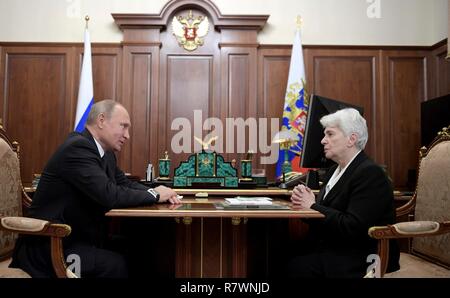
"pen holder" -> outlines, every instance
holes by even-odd
[[[251,160],[241,160],[241,171],[242,181],[252,181],[252,165]]]

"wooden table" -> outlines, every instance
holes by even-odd
[[[235,219],[242,218],[323,218],[324,216],[317,211],[310,209],[304,209],[293,206],[289,201],[273,199],[273,203],[279,205],[288,206],[290,210],[265,210],[252,209],[240,210],[220,210],[215,208],[214,203],[224,202],[224,198],[216,198],[204,200],[197,200],[190,196],[186,196],[182,201],[182,205],[160,204],[156,204],[151,206],[117,209],[113,209],[106,214],[106,216],[115,217],[161,217],[190,218],[197,217],[202,218],[206,217],[219,218],[231,218]]]
[[[282,242],[288,242],[290,221],[306,218],[317,219],[324,218],[322,214],[314,210],[295,207],[289,202],[290,192],[286,190],[273,189],[253,190],[227,190],[213,189],[203,190],[188,189],[182,190],[178,188],[177,193],[183,195],[182,205],[156,204],[151,206],[119,209],[113,209],[106,214],[107,217],[124,219],[137,218],[141,221],[146,219],[154,222],[153,226],[159,226],[158,231],[166,230],[166,232],[152,235],[152,242],[165,246],[165,250],[158,246],[159,250],[153,253],[163,258],[169,255],[174,257],[174,261],[166,260],[160,262],[174,266],[173,274],[178,277],[264,277],[269,275],[271,256],[279,253],[274,251],[273,247],[285,249]],[[273,198],[273,203],[290,207],[286,210],[217,210],[213,203],[223,202],[224,198],[238,195],[255,196],[267,196]],[[198,192],[207,192],[210,196],[206,199],[196,199],[194,195]],[[159,266],[158,261],[153,261],[153,269]],[[167,270],[163,273],[170,275],[172,271]]]
[[[280,263],[279,258],[288,251],[292,250],[290,246],[307,231],[303,219],[308,218],[320,220],[321,214],[313,210],[301,209],[293,207],[289,210],[215,210],[213,202],[220,202],[224,197],[245,196],[269,196],[279,203],[290,206],[289,200],[292,191],[276,188],[263,188],[261,189],[174,189],[184,197],[183,202],[184,206],[190,204],[189,208],[181,207],[168,204],[158,204],[146,207],[114,209],[105,215],[112,221],[114,227],[121,227],[123,222],[128,223],[134,221],[132,235],[126,239],[134,239],[137,243],[132,250],[139,248],[137,255],[144,260],[150,260],[144,265],[151,269],[144,273],[160,277],[250,277],[263,278],[269,276],[275,264]],[[394,191],[396,208],[407,202],[411,198],[400,192]],[[194,195],[199,192],[207,192],[210,196],[205,200],[197,200]],[[26,190],[31,195],[35,192],[33,187]],[[402,248],[408,246],[400,243]]]

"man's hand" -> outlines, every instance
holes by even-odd
[[[158,203],[162,203],[169,202],[172,204],[181,204],[181,200],[177,198],[177,193],[173,190],[172,189],[165,186],[159,186],[153,189],[158,192],[160,195],[160,197]]]
[[[293,192],[291,197],[291,201],[292,201],[294,205],[298,205],[305,208],[310,208],[313,203],[314,205],[315,201],[315,196],[311,189],[301,184],[293,188]]]

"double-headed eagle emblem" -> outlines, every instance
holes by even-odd
[[[189,11],[188,17],[174,16],[172,22],[172,27],[173,33],[177,39],[180,46],[189,51],[195,50],[199,46],[203,45],[203,37],[208,33],[209,27],[209,22],[207,17],[199,16],[194,18],[191,11]]]

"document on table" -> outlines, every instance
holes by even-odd
[[[229,198],[225,198],[225,202],[230,205],[272,205],[272,199],[268,197],[247,197],[237,196],[239,197]]]

